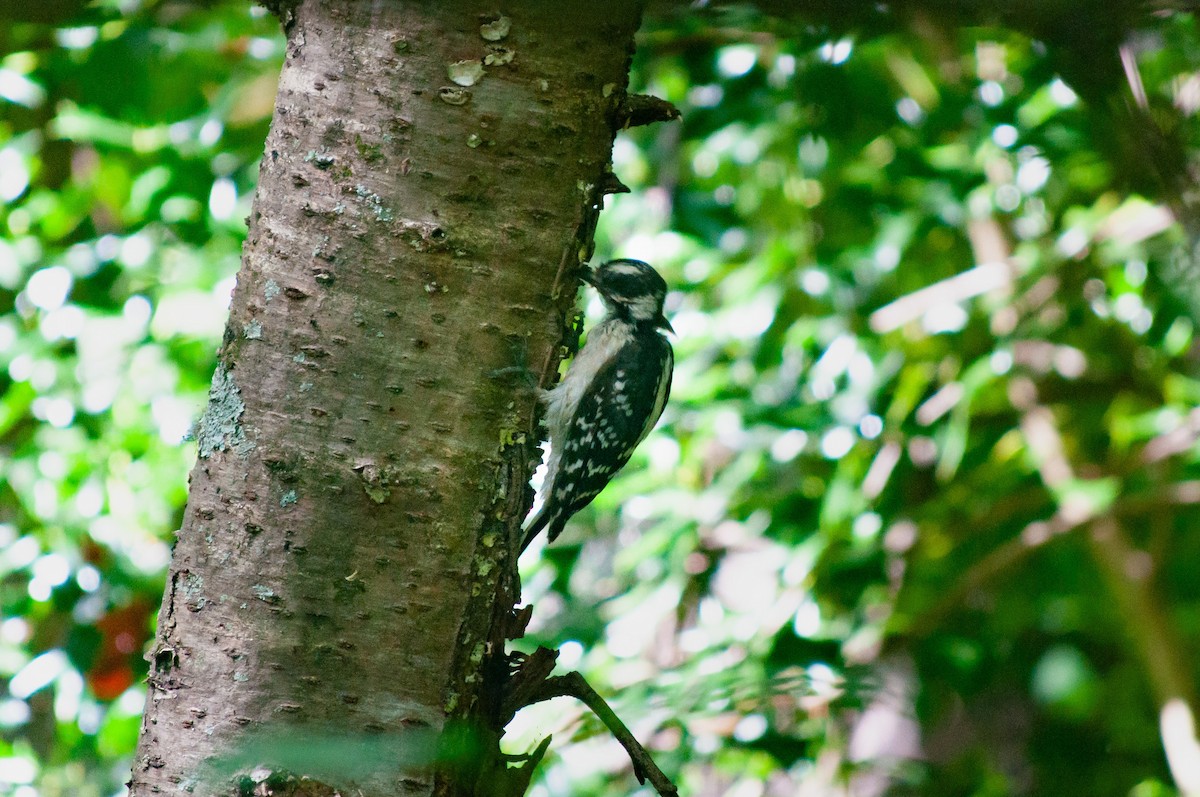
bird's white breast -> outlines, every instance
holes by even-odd
[[[552,485],[558,469],[558,462],[572,419],[581,400],[598,372],[629,340],[631,336],[628,326],[614,319],[603,322],[592,330],[583,348],[579,351],[561,382],[543,395],[547,406],[546,419],[551,445],[551,452],[545,484],[547,488]]]

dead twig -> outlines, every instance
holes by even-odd
[[[650,755],[601,696],[587,682],[580,673],[572,671],[564,675],[546,678],[528,703],[531,704],[561,696],[571,696],[581,701],[598,717],[627,752],[633,765],[634,773],[641,785],[648,781],[661,797],[677,797],[678,789],[673,783],[658,767]]]

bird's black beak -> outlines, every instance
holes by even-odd
[[[579,279],[589,285],[596,287],[594,272],[589,269],[585,268],[580,271]]]
[[[672,334],[676,334],[675,331],[668,320],[665,316],[660,316],[657,322],[657,326],[662,329],[666,330]]]

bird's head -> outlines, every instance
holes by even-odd
[[[591,271],[583,274],[581,278],[599,292],[607,308],[616,315],[636,323],[650,323],[657,327],[674,332],[663,313],[663,305],[667,291],[667,285],[661,276],[648,263],[631,259],[617,259],[605,263]]]

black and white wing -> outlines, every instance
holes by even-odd
[[[673,352],[668,341],[658,333],[632,337],[598,372],[579,402],[567,433],[554,481],[545,491],[545,504],[524,534],[522,551],[542,529],[548,527],[549,540],[553,541],[561,532],[569,518],[593,500],[625,464],[659,419],[669,396],[673,369]]]

